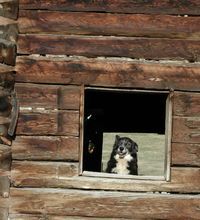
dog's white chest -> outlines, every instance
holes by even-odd
[[[116,162],[117,160],[116,167],[113,168],[112,171],[114,173],[125,175],[129,174],[130,171],[128,169],[128,161],[129,163],[132,159],[131,155],[127,155],[123,158],[120,158],[119,155],[116,155],[115,158]]]

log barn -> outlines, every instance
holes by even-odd
[[[73,0],[0,0],[0,220],[40,220],[88,219],[200,219],[200,0],[194,0]],[[164,134],[165,141],[163,165],[165,170],[161,176],[141,175],[136,176],[101,173],[103,132],[129,132],[133,131],[147,133],[152,132]],[[137,111],[133,107],[128,113],[115,107],[124,100],[131,105],[140,106]],[[114,123],[116,119],[110,120],[114,114],[117,117],[120,125]],[[136,123],[130,123],[132,115]],[[93,158],[93,151],[99,150]],[[150,145],[150,153],[155,151]],[[90,118],[95,120],[87,122]],[[122,117],[127,123],[123,123]]]

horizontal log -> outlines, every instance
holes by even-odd
[[[18,213],[28,214],[30,213],[74,216],[97,217],[103,217],[132,219],[132,217],[136,218],[157,219],[192,219],[198,219],[199,215],[200,195],[164,195],[139,193],[112,192],[71,190],[62,190],[54,189],[56,190],[42,189],[11,189],[11,196],[12,202],[10,212],[11,214]]]
[[[149,88],[158,89],[171,89],[169,88],[184,90],[192,90],[200,91],[200,77],[199,73],[200,69],[200,64],[178,64],[151,62],[143,62],[109,59],[100,60],[98,59],[66,59],[40,58],[23,56],[17,58],[16,69],[17,72],[16,77],[16,82],[23,82],[69,84],[79,85],[83,84],[97,86],[133,87],[151,89]]]
[[[9,199],[8,198],[4,198],[0,197],[0,208],[8,208],[9,204]]]
[[[11,148],[7,146],[3,145],[0,145],[0,161],[2,161],[10,157],[11,157]]]
[[[3,220],[7,220],[8,218],[8,208],[0,208],[0,219]]]
[[[57,216],[45,214],[11,214],[10,216],[9,214],[9,219],[12,220],[43,220],[47,220],[45,219],[52,220],[70,220],[74,219],[81,220],[88,220],[88,218],[89,217],[77,216]],[[99,220],[99,219],[104,220],[113,220],[113,218],[106,218],[104,217],[100,218],[94,217],[90,217],[89,219],[96,220],[96,219]],[[115,220],[121,220],[121,218],[115,218]],[[136,218],[135,220],[137,220]]]
[[[19,9],[42,9],[49,10],[82,11],[108,12],[121,13],[130,13],[165,14],[183,14],[200,15],[200,5],[198,0],[190,0],[186,3],[183,1],[177,1],[173,2],[165,0],[162,1],[156,0],[145,2],[146,1],[126,0],[119,0],[115,1],[111,0],[105,0],[102,2],[101,0],[91,1],[83,0],[85,1],[73,1],[69,0],[61,1],[63,0],[51,1],[39,0],[35,1],[29,0],[19,0]]]
[[[123,37],[95,37],[75,36],[53,35],[19,35],[18,44],[18,53],[25,54],[51,54],[58,55],[62,54],[67,55],[78,55],[90,57],[105,56],[121,57],[125,57],[151,59],[169,59],[182,60],[184,59],[192,61],[200,61],[200,41],[196,40],[170,39],[159,39]]]
[[[193,166],[197,166],[200,167],[200,144],[193,144],[177,143],[173,143],[172,146],[172,164],[175,165]]]
[[[5,18],[0,16],[0,38],[13,42],[16,42],[17,39],[18,29],[16,21],[14,21],[10,19]]]
[[[200,117],[174,117],[173,120],[173,127],[172,138],[172,142],[189,143],[200,143]]]
[[[0,64],[0,72],[1,74],[0,75],[8,74],[9,75],[10,74],[11,76],[13,72],[14,75],[14,67],[3,64]],[[2,77],[0,79],[2,81],[1,79]]]
[[[42,215],[38,214],[40,215],[34,214],[10,214],[9,217],[10,220],[28,220],[26,219],[33,220],[43,220],[47,219],[47,216],[48,215]],[[51,220],[49,217],[48,219]]]
[[[6,201],[5,197],[6,198],[10,197],[9,196],[10,186],[10,175],[9,177],[7,176],[2,176],[0,173],[0,208],[3,206],[4,208],[3,203],[4,205],[3,201]],[[3,197],[4,199],[2,199]],[[2,204],[1,202],[2,201]]]
[[[62,160],[77,161],[79,156],[78,154],[79,144],[79,138],[75,137],[67,137],[61,136],[57,137],[35,136],[17,136],[12,145],[12,157],[13,159],[22,160]]]
[[[0,39],[0,62],[3,63],[10,65],[15,65],[16,50],[16,46],[13,42],[2,39]]]
[[[73,12],[64,12],[28,10],[20,10],[18,22],[19,26],[19,32],[24,34],[31,33],[43,33],[76,34],[99,35],[107,35],[130,36],[160,37],[173,38],[183,38],[187,37],[194,38],[199,38],[200,34],[200,26],[199,28],[200,17],[183,17],[164,15],[146,15],[138,14],[134,15],[126,14],[117,14],[95,13]]]
[[[74,163],[36,162],[28,161],[24,162],[20,161],[13,161],[11,175],[11,179],[13,186],[20,187],[54,187],[69,188],[92,189],[111,190],[134,191],[154,191],[177,192],[200,192],[200,185],[199,187],[200,175],[199,176],[200,168],[172,168],[171,173],[171,182],[150,180],[146,179],[147,180],[127,179],[120,179],[95,177],[82,177],[77,175],[78,164]],[[61,172],[59,176],[57,167],[63,167],[64,172]]]
[[[173,115],[182,116],[188,116],[195,117],[200,116],[200,93],[191,93],[179,92],[175,92],[173,100]]]
[[[59,185],[59,181],[64,178],[76,176],[78,175],[78,164],[76,163],[62,162],[32,162],[14,161],[12,162],[11,173],[11,180],[13,185],[18,185],[18,180],[23,186],[23,184],[27,185],[31,184],[36,181],[39,185],[38,178],[40,178],[40,186],[37,187],[48,187],[54,185],[54,186]],[[27,176],[28,175],[30,175],[29,178],[23,178]]]
[[[16,131],[16,134],[21,135],[25,135],[23,134],[30,135],[67,135],[78,136],[79,134],[79,113],[76,111],[47,111],[43,110],[45,111],[35,112],[28,111],[26,112],[20,112]]]
[[[15,88],[20,105],[22,107],[42,108],[49,109],[59,109],[78,110],[80,105],[80,87],[76,86],[57,86],[45,85],[27,84],[17,83],[16,85],[15,83]]]
[[[9,70],[11,69],[2,67],[1,69],[1,65],[0,67],[0,85],[3,89],[8,91],[12,91],[14,86],[14,82],[15,78],[14,72],[15,71],[11,72]],[[3,72],[1,72],[2,69]],[[8,71],[9,71],[10,72],[6,72]]]
[[[9,117],[1,116],[0,117],[0,126],[3,124],[4,125],[5,124],[9,124],[10,122],[10,118]],[[2,132],[1,126],[0,129],[0,134],[1,136]],[[3,130],[4,130],[4,129],[3,128]]]
[[[13,19],[17,19],[18,13],[19,4],[18,0],[2,0],[0,3],[0,15],[6,17]]]

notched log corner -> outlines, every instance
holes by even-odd
[[[14,136],[16,126],[18,117],[19,109],[18,103],[15,91],[13,90],[13,86],[5,87],[0,86],[0,144],[11,145],[13,136]],[[3,82],[1,82],[4,84],[7,84]]]

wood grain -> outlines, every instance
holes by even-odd
[[[104,217],[117,218],[119,217],[128,219],[134,217],[134,218],[163,219],[199,219],[199,211],[200,199],[199,195],[162,195],[139,193],[106,192],[73,190],[61,190],[57,189],[53,190],[45,189],[11,189],[11,196],[12,201],[10,213],[24,213],[22,214],[30,213],[60,215],[95,217]]]
[[[0,38],[13,42],[16,42],[18,33],[18,29],[16,21],[14,21],[11,19],[6,18],[2,17],[0,17]]]
[[[196,166],[200,167],[200,144],[194,144],[176,143],[172,143],[172,165],[177,165],[192,166]]]
[[[8,94],[13,90],[14,86],[14,84],[15,76],[13,67],[2,64],[0,64],[0,85],[2,93],[2,96],[4,92],[5,96],[7,92]]]
[[[93,11],[98,12],[96,11],[103,12],[133,13],[162,14],[179,14],[177,15],[183,14],[200,15],[200,5],[198,0],[178,1],[169,1],[165,0],[161,1],[157,0],[149,1],[123,0],[105,0],[102,2],[101,0],[91,1],[83,0],[85,1],[73,1],[69,0],[61,1],[63,0],[51,1],[39,0],[35,1],[29,0],[20,0],[19,5],[20,9],[37,9],[73,11]]]
[[[18,187],[56,187],[65,188],[94,189],[109,190],[132,191],[147,191],[154,192],[158,191],[171,192],[182,192],[186,193],[193,192],[200,192],[200,188],[199,184],[200,178],[200,168],[171,168],[171,180],[168,182],[164,181],[152,180],[144,179],[146,180],[130,179],[119,179],[111,178],[95,177],[78,176],[77,170],[79,165],[76,163],[49,162],[17,161],[13,161],[11,176],[13,186]],[[64,172],[58,176],[57,169],[58,166],[65,167]],[[67,171],[69,165],[71,168]]]
[[[67,135],[78,136],[79,134],[79,113],[76,111],[58,111],[54,110],[56,111],[48,111],[32,112],[26,111],[28,112],[20,112],[19,117],[16,133],[18,135],[24,135],[22,134],[31,135]]]
[[[192,61],[200,61],[200,41],[196,40],[171,39],[149,38],[118,37],[91,37],[80,36],[48,35],[19,35],[18,44],[18,53],[25,54],[47,54],[62,55],[60,54],[69,55],[78,55],[90,57],[106,56],[121,57],[125,57],[151,59],[161,60],[162,59],[182,60],[184,59]]]
[[[59,181],[68,177],[72,177],[76,175],[78,175],[78,164],[76,163],[62,162],[32,162],[13,161],[12,164],[11,180],[13,184],[17,186],[18,184],[18,180],[23,186],[23,184],[28,186],[29,185],[36,181],[38,185],[38,187],[48,187],[53,185],[55,186],[59,185]],[[29,174],[29,178],[23,178]],[[23,175],[21,175],[21,171],[23,171]],[[38,178],[40,178],[40,180],[38,183]]]
[[[11,155],[11,148],[7,146],[0,144],[0,161],[2,161],[10,157]]]
[[[200,32],[199,21],[200,23],[200,17],[183,17],[164,15],[146,15],[138,14],[134,15],[126,14],[93,13],[75,12],[60,12],[29,10],[20,10],[18,22],[19,26],[19,33],[41,33],[73,34],[100,35],[107,35],[130,36],[160,37],[173,38],[199,38]]]
[[[175,92],[173,100],[173,114],[179,116],[184,116],[199,117],[200,115],[200,93],[193,93],[179,92]]]
[[[173,127],[172,138],[172,142],[189,143],[200,143],[200,117],[174,117],[173,120]]]
[[[1,8],[0,6],[0,16],[8,17],[9,18],[13,19],[17,19],[18,15],[18,12],[19,4],[18,0],[2,0],[0,4]]]
[[[62,110],[66,109],[71,110],[78,110],[80,105],[80,87],[76,86],[60,86],[33,84],[16,83],[15,86],[16,91],[20,104],[21,107],[43,108],[48,109],[58,109]]]
[[[37,136],[17,136],[15,140],[12,145],[12,157],[13,159],[22,160],[53,160],[78,161],[79,155],[78,156],[79,142],[79,138],[75,137],[69,137],[61,136],[57,137]]]
[[[10,65],[15,65],[16,50],[16,46],[13,42],[2,39],[0,39],[0,62],[3,63]]]
[[[9,205],[9,199],[8,198],[4,199],[6,198],[1,198],[1,195],[0,198],[0,219],[3,220],[8,220]]]
[[[0,64],[0,74],[1,72],[0,76],[3,75],[3,76],[8,75],[9,76],[8,79],[11,78],[10,75],[13,76],[14,74],[14,67],[13,66],[9,66],[4,64]],[[1,77],[0,80],[3,81],[1,80],[5,77]]]
[[[6,200],[5,201],[7,200],[5,198],[8,198],[9,197],[10,187],[10,175],[9,177],[7,176],[3,176],[1,173],[0,176],[0,202],[1,200],[3,201],[2,197],[3,198]],[[1,202],[0,204],[0,209],[1,207]],[[3,205],[3,202],[2,203]]]
[[[9,219],[12,220],[43,220],[47,220],[45,219],[52,220],[73,220],[71,219],[80,220],[88,220],[88,217],[78,216],[57,216],[45,214],[15,214],[11,214],[10,216],[9,214]],[[104,220],[113,220],[113,218],[107,218],[103,217],[101,218],[93,217],[89,217],[89,219],[96,220],[96,219],[99,220],[99,219]],[[115,218],[115,220],[123,220],[120,218]],[[136,219],[134,220],[138,220],[140,219]]]
[[[149,88],[158,89],[171,89],[169,88],[184,90],[200,91],[200,76],[199,74],[200,68],[199,64],[178,64],[151,62],[142,62],[110,59],[110,60],[102,59],[104,60],[94,59],[74,59],[32,58],[23,56],[17,58],[16,69],[17,72],[16,77],[16,82],[27,82],[57,84],[70,84],[79,85],[83,84],[96,86],[123,87],[130,87],[151,89]]]

